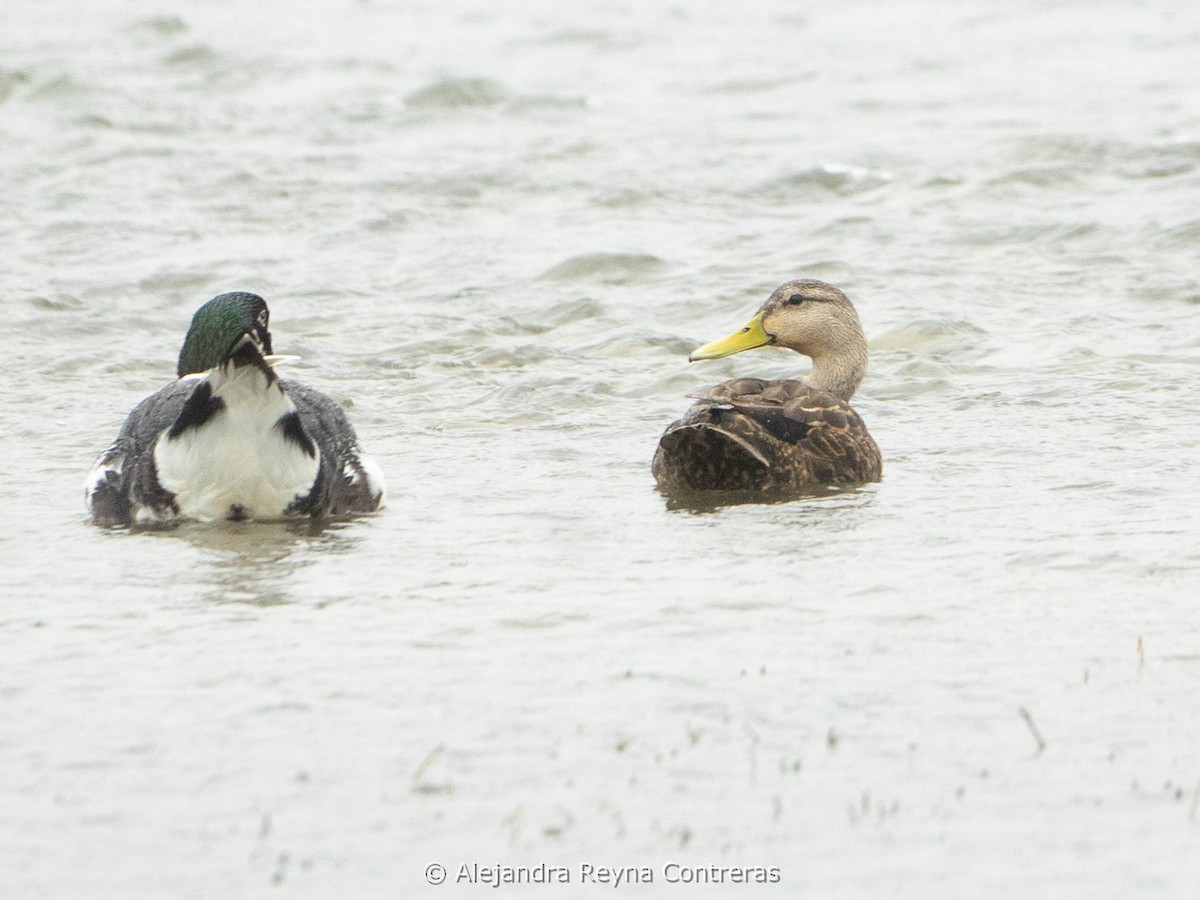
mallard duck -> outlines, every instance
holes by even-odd
[[[385,504],[385,485],[380,469],[359,450],[356,435],[343,410],[330,398],[312,388],[276,376],[274,365],[291,357],[273,356],[267,303],[254,293],[234,292],[216,295],[196,311],[178,357],[177,380],[142,401],[130,412],[113,445],[100,456],[86,483],[84,502],[95,524],[162,524],[181,518],[204,520],[340,515],[373,511]]]
[[[882,468],[879,449],[849,402],[867,370],[868,347],[856,310],[841,289],[817,280],[794,280],[776,289],[746,326],[726,338],[705,345],[692,352],[688,361],[715,359],[766,345],[786,347],[812,358],[812,370],[804,380],[734,379],[690,395],[698,401],[662,434],[653,462],[652,471],[661,489],[668,491],[730,490],[769,493],[807,492],[827,485],[848,486],[880,481]]]

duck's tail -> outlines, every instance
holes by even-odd
[[[752,490],[758,488],[771,466],[769,448],[756,445],[752,435],[741,434],[735,427],[722,421],[722,413],[733,411],[710,406],[699,415],[689,416],[669,427],[660,439],[652,469],[660,488],[667,490]]]

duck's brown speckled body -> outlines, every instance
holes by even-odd
[[[697,349],[690,359],[716,358],[771,343],[790,348],[814,358],[813,372],[804,380],[733,379],[692,395],[698,402],[663,434],[653,461],[653,474],[663,491],[747,491],[773,495],[814,490],[827,486],[854,486],[881,480],[882,466],[880,451],[849,401],[866,371],[866,342],[854,308],[841,290],[817,280],[792,281],[777,289],[745,328],[729,337]]]

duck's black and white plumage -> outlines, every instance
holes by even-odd
[[[691,353],[690,360],[716,359],[772,343],[809,356],[813,361],[812,371],[803,380],[734,379],[690,395],[697,400],[684,417],[669,426],[660,439],[652,465],[654,477],[663,491],[734,491],[767,494],[803,493],[829,486],[853,486],[881,480],[882,455],[859,415],[848,403],[867,371],[867,343],[854,307],[842,291],[831,285],[815,280],[795,280],[777,288],[747,325],[727,338],[704,345]]]
[[[341,408],[326,395],[296,382],[279,378],[272,367],[283,358],[272,355],[268,307],[262,298],[251,293],[236,292],[217,295],[196,312],[180,353],[176,380],[134,407],[112,446],[101,455],[86,484],[86,506],[95,524],[163,524],[179,519],[213,520],[299,516],[321,517],[371,512],[384,506],[385,484],[378,466],[360,452],[355,432]]]

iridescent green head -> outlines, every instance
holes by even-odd
[[[270,355],[272,351],[269,324],[269,311],[265,301],[257,295],[246,292],[231,292],[218,295],[199,308],[193,318],[180,352],[177,370],[178,376],[207,371],[224,363],[240,345],[243,337],[248,335],[262,355]]]

